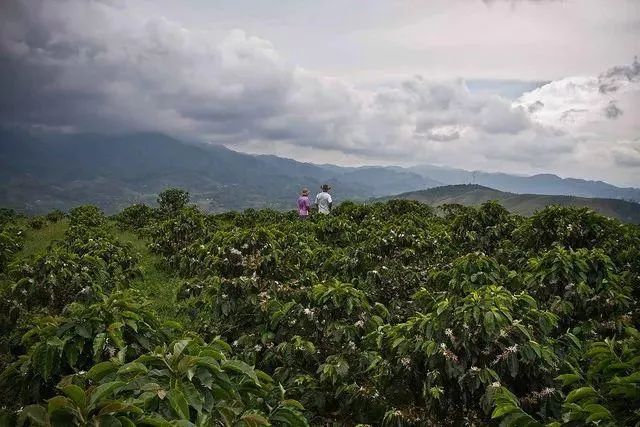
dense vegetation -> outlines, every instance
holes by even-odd
[[[0,396],[4,422],[9,425],[231,425],[374,425],[397,426],[440,425],[636,425],[640,424],[640,310],[640,228],[595,214],[587,209],[548,207],[527,219],[510,213],[495,202],[477,208],[449,205],[439,217],[426,204],[397,200],[364,206],[345,202],[330,215],[299,222],[295,214],[264,210],[208,215],[189,205],[187,194],[175,189],[161,194],[158,209],[136,204],[109,219],[91,205],[73,209],[64,220],[59,212],[35,220],[21,218],[8,211],[0,212],[0,272],[3,292],[0,310]],[[25,235],[40,236],[56,220],[65,230],[44,250],[24,255]]]

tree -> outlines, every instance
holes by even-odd
[[[182,209],[189,201],[190,197],[188,192],[184,190],[176,188],[169,188],[160,193],[157,200],[159,205],[160,213],[164,216],[172,216]]]

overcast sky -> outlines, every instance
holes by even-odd
[[[0,123],[56,132],[107,132],[160,131],[185,139],[222,144],[240,151],[276,154],[301,160],[342,164],[432,164],[525,174],[546,172],[640,187],[640,64],[633,58],[640,53],[640,0],[306,0],[134,0],[3,0],[0,6]]]

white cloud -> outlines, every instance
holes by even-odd
[[[517,102],[531,111],[532,120],[545,126],[556,128],[574,139],[577,150],[582,152],[580,170],[585,171],[609,170],[609,175],[636,185],[640,175],[637,158],[640,147],[640,120],[636,112],[640,104],[640,63],[636,60],[630,65],[613,67],[598,76],[585,76],[569,77],[552,82],[525,94]]]

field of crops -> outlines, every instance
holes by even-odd
[[[638,426],[640,417],[640,227],[600,216],[586,209],[549,207],[528,218],[513,215],[494,202],[475,208],[450,205],[439,215],[421,203],[397,200],[369,205],[343,203],[330,215],[298,221],[296,213],[261,210],[208,215],[188,205],[188,194],[170,189],[160,196],[158,209],[136,204],[110,219],[91,205],[28,219],[2,209],[0,217],[0,425],[59,426],[152,426],[371,425],[394,426],[463,425]]]

